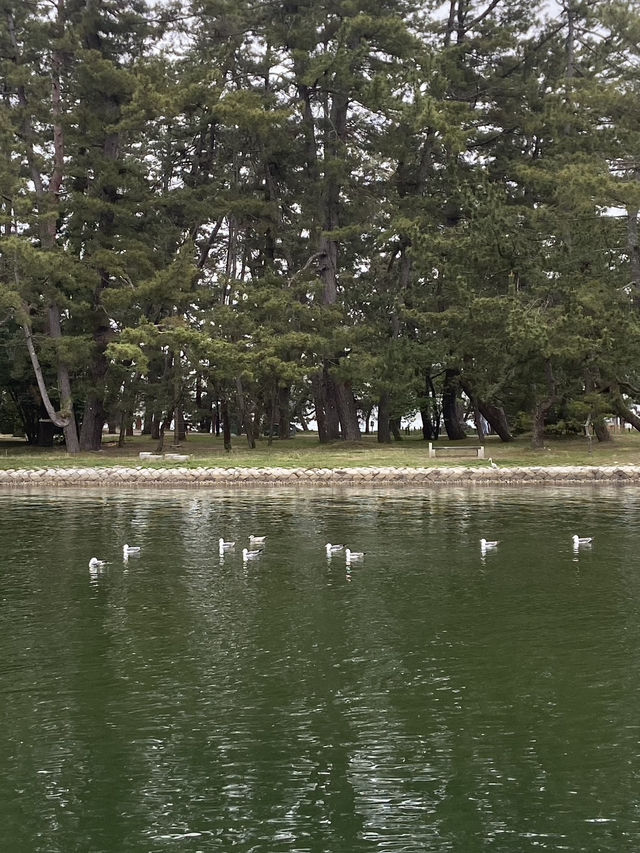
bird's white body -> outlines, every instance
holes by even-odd
[[[259,558],[262,554],[262,550],[251,550],[244,548],[242,552],[243,561],[247,562],[246,561]]]
[[[492,469],[498,469],[498,465],[495,463],[493,461],[491,457],[489,457],[488,461]]]
[[[325,547],[326,552],[329,557],[332,554],[344,550],[345,546],[342,544],[337,544],[327,543]]]
[[[235,541],[224,541],[223,538],[219,538],[219,554],[224,554],[224,552],[233,549],[235,545]]]
[[[262,545],[265,543],[267,536],[258,536],[250,535],[249,540],[250,544],[255,545]]]
[[[89,568],[94,570],[101,568],[106,565],[106,561],[100,560],[95,557],[92,557],[89,562]]]
[[[482,551],[483,550],[496,548],[500,540],[487,540],[483,537],[480,541]]]
[[[140,553],[142,547],[138,546],[130,546],[126,543],[123,547],[123,555],[126,557],[131,554],[135,554]]]
[[[348,548],[345,548],[345,557],[347,564],[353,562],[362,561],[365,555],[364,552],[356,552],[352,551]]]
[[[574,547],[577,547],[581,545],[587,545],[592,543],[594,537],[580,537],[577,535],[573,535],[572,539]]]

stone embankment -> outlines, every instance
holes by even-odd
[[[497,485],[598,483],[640,483],[640,466],[518,467],[491,468],[487,467],[438,467],[416,468],[367,467],[327,469],[319,468],[258,468],[156,467],[139,466],[133,467],[8,469],[0,471],[0,486],[86,486],[119,487],[152,486],[156,487],[187,486],[239,486],[243,487],[269,485],[292,486],[304,485],[325,486],[347,485],[376,486],[409,485],[419,486],[491,484]]]

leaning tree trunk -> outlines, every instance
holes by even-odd
[[[610,396],[613,410],[617,415],[625,420],[633,426],[636,430],[640,431],[640,419],[625,403],[619,388],[612,388],[612,392]]]
[[[459,388],[459,371],[455,370],[447,369],[445,373],[442,396],[442,408],[445,427],[449,440],[461,440],[466,438],[466,432],[463,424],[460,419],[457,395]]]
[[[498,435],[503,442],[508,442],[513,440],[513,436],[510,430],[506,415],[502,407],[490,403],[475,394],[470,384],[465,378],[461,376],[460,381],[461,388],[488,423],[493,431]]]
[[[68,371],[64,363],[59,362],[57,368],[60,399],[60,411],[56,412],[47,390],[38,356],[35,349],[29,324],[26,320],[22,324],[28,351],[30,356],[42,402],[51,421],[63,430],[67,452],[75,455],[80,450],[71,394],[71,389]],[[55,338],[62,338],[59,315],[57,307],[53,304],[49,307],[50,335]]]
[[[510,430],[506,415],[502,407],[490,403],[479,398],[477,400],[477,407],[480,413],[490,425],[493,432],[497,434],[503,442],[508,442],[513,440],[514,438]]]

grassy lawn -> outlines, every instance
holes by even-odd
[[[174,466],[269,467],[300,467],[315,468],[380,466],[413,467],[464,465],[469,466],[487,466],[488,462],[465,455],[428,458],[427,444],[417,432],[389,445],[378,445],[375,436],[366,436],[361,443],[336,443],[321,446],[315,434],[297,434],[294,439],[282,441],[275,439],[270,447],[265,439],[259,440],[256,450],[249,450],[244,437],[234,438],[232,452],[224,452],[221,438],[202,434],[191,434],[179,449],[172,448],[170,439],[166,441],[164,451],[189,454],[190,462],[155,461],[141,463],[138,457],[140,451],[155,451],[157,443],[144,436],[128,438],[124,448],[117,448],[116,436],[105,436],[103,451],[70,457],[64,450],[56,448],[33,448],[15,437],[0,435],[0,468],[69,467],[128,465]],[[591,465],[640,464],[640,433],[617,433],[611,442],[599,443],[594,439],[591,445],[586,438],[548,439],[544,450],[531,449],[529,436],[523,436],[508,444],[502,443],[496,436],[485,439],[485,454],[500,466],[533,465]],[[454,447],[477,445],[478,440],[472,437],[463,442],[438,441],[437,446]]]

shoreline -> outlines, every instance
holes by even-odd
[[[624,484],[640,483],[640,465],[609,466],[521,466],[493,468],[460,466],[419,468],[386,467],[320,468],[212,468],[202,467],[194,468],[176,467],[154,468],[142,466],[128,467],[121,466],[100,468],[41,468],[0,470],[0,486],[106,486],[111,488],[141,486],[208,486],[325,486],[348,485],[377,486],[402,485],[421,486],[456,485],[490,485],[619,483]]]

